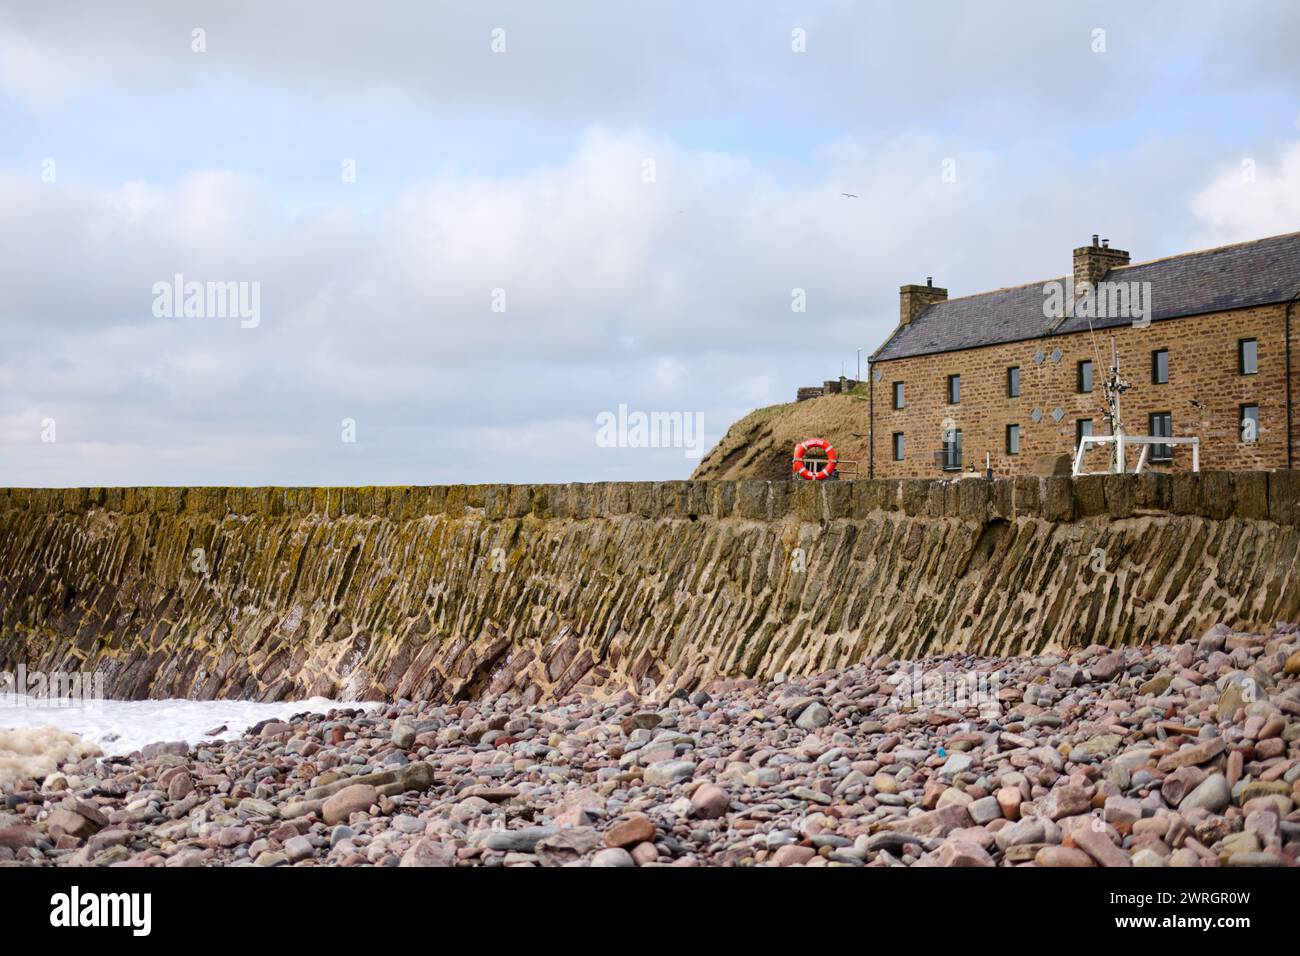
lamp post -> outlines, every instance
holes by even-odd
[[[860,347],[856,349],[857,357],[857,372],[855,377],[855,381],[861,382],[861,356],[862,348]]]

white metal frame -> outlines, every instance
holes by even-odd
[[[1140,473],[1147,467],[1150,446],[1155,445],[1190,445],[1192,449],[1192,472],[1199,472],[1199,437],[1189,437],[1127,435],[1122,433],[1118,435],[1082,436],[1075,457],[1072,473],[1075,478],[1087,474],[1107,474],[1113,472],[1082,472],[1084,456],[1090,446],[1117,443],[1117,453],[1115,461],[1115,473],[1125,473],[1125,445],[1142,445],[1140,454],[1133,473]]]

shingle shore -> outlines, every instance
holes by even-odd
[[[128,758],[86,758],[43,779],[6,787],[0,819],[0,865],[436,865],[1295,866],[1300,853],[1300,627],[1281,624],[1269,634],[1239,634],[1219,624],[1196,642],[1116,649],[1095,646],[1064,656],[1009,658],[956,656],[912,662],[875,658],[843,670],[770,682],[720,681],[687,697],[657,701],[572,695],[555,704],[524,706],[508,696],[438,706],[402,701],[377,711],[342,710],[258,726],[226,743],[155,744]]]

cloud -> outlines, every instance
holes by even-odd
[[[1217,245],[1300,230],[1300,142],[1290,142],[1266,157],[1244,156],[1235,163],[1227,165],[1192,198],[1191,207],[1198,221],[1195,233],[1198,242],[1207,245]]]
[[[1254,192],[1234,191],[1235,155],[1264,140],[1241,117],[1292,111],[1300,67],[1284,46],[1300,25],[1300,7],[1267,4],[1181,17],[1178,4],[1094,4],[1049,12],[1040,4],[752,4],[741,19],[731,9],[676,0],[637,8],[603,2],[398,4],[208,2],[147,5],[139,16],[99,3],[55,0],[0,8],[0,118],[9,134],[0,153],[0,483],[366,483],[465,480],[461,450],[492,447],[491,475],[501,481],[684,477],[693,465],[676,449],[597,448],[596,415],[618,409],[702,412],[710,441],[752,407],[792,399],[796,387],[855,370],[856,349],[872,350],[896,323],[898,285],[932,276],[954,296],[1065,274],[1070,250],[1098,231],[1140,259],[1295,226],[1295,148],[1260,155]],[[257,283],[262,319],[254,330],[231,318],[155,318],[152,287],[179,274],[192,281]],[[364,172],[357,186],[339,183],[339,160],[357,154]],[[1229,101],[1252,107],[1227,110],[1210,138],[1203,117]],[[41,182],[36,166],[51,154],[59,161],[55,182]],[[508,53],[491,53],[492,28],[506,28]],[[358,442],[340,442],[342,419],[357,421]],[[1095,27],[1108,31],[1104,55],[1088,48]],[[58,421],[57,443],[40,441],[45,417]],[[806,29],[808,53],[791,51],[793,28]],[[206,30],[207,53],[190,51],[193,28]]]
[[[754,0],[738,18],[734,7],[673,0],[640,6],[581,0],[555,4],[494,0],[473,3],[372,0],[363,10],[350,0],[268,4],[244,0],[142,3],[140,16],[94,0],[50,0],[0,9],[0,87],[37,110],[64,102],[73,91],[103,86],[181,89],[215,78],[243,77],[330,98],[401,97],[467,114],[487,109],[593,124],[661,123],[705,111],[838,123],[921,117],[932,123],[958,118],[1011,123],[1028,111],[1063,125],[1145,111],[1167,85],[1191,93],[1230,86],[1295,87],[1300,71],[1288,41],[1300,32],[1300,9],[1282,2],[1205,8],[1188,17],[1180,0],[1157,0],[1139,5],[1109,0],[1063,8],[1030,0],[994,0],[984,3],[790,3],[785,0]],[[205,30],[207,53],[194,54],[190,38],[194,29]],[[793,30],[805,32],[806,53],[792,50]],[[1094,52],[1094,30],[1106,31],[1106,52]],[[504,30],[505,53],[492,52],[495,30]]]
[[[932,274],[956,295],[1063,273],[1086,228],[1073,208],[1082,199],[1104,208],[1129,246],[1155,250],[1154,226],[1135,214],[1145,180],[1163,175],[1174,147],[1143,147],[1119,162],[1132,185],[1126,194],[1106,165],[1063,163],[1055,176],[1026,183],[1001,175],[996,154],[962,151],[955,183],[941,179],[947,144],[928,134],[828,144],[802,173],[633,131],[593,130],[562,165],[491,179],[449,170],[411,188],[371,216],[325,206],[298,217],[282,211],[262,183],[225,170],[194,172],[170,187],[131,183],[98,190],[9,177],[0,179],[0,283],[7,292],[0,328],[9,347],[0,362],[4,393],[0,482],[458,481],[457,451],[487,434],[502,454],[492,473],[516,480],[682,476],[691,470],[679,451],[595,448],[595,415],[626,403],[633,410],[703,412],[710,441],[753,405],[789,400],[797,386],[855,369],[856,347],[873,348],[896,322],[896,286]],[[157,318],[151,313],[152,285],[180,273],[188,280],[258,282],[262,323],[244,330],[236,318]],[[360,440],[352,448],[339,441],[342,418],[356,419]],[[45,415],[58,420],[58,448],[39,441]],[[807,312],[791,311],[794,289],[805,291]]]

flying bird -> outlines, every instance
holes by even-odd
[[[853,194],[845,192],[842,192],[841,195],[846,198],[858,198],[857,194]]]

